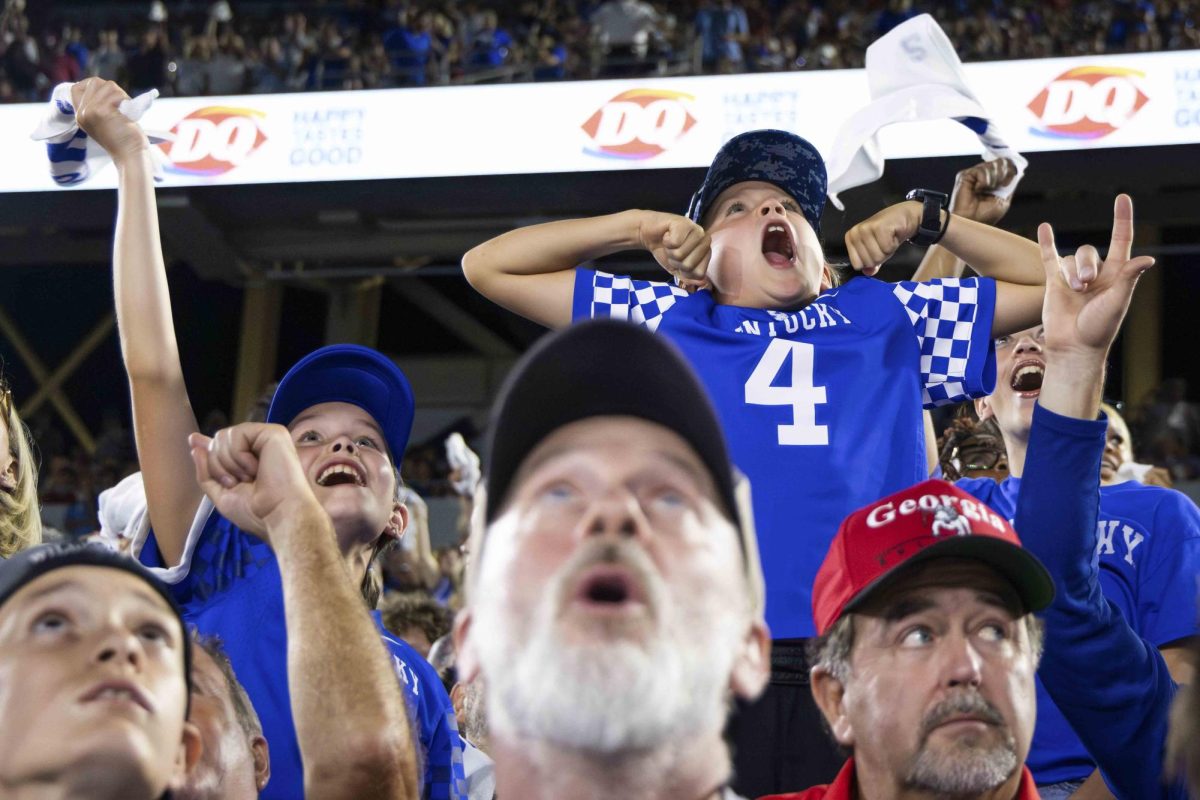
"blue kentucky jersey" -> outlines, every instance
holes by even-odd
[[[271,778],[259,797],[292,800],[304,797],[302,762],[291,711],[287,674],[287,637],[282,588],[277,559],[267,544],[223,518],[206,499],[201,507],[204,522],[197,539],[195,525],[189,537],[189,549],[195,540],[187,573],[180,581],[169,585],[187,620],[203,634],[220,636],[238,678],[246,690],[260,718],[270,750]],[[378,611],[371,614],[391,658],[422,751],[425,798],[432,800],[467,800],[461,747],[452,704],[435,670],[415,650],[383,629]],[[152,531],[138,555],[143,564],[155,568],[164,568]]]
[[[672,339],[697,370],[721,418],[734,462],[750,480],[754,513],[766,581],[766,617],[774,638],[812,637],[811,586],[841,520],[856,508],[925,479],[927,473],[921,405],[939,405],[990,392],[996,376],[991,334],[996,285],[988,278],[892,284],[861,277],[824,293],[798,312],[783,312],[719,305],[707,290],[690,295],[671,285],[579,269],[574,288],[573,318],[612,317],[639,323]]]
[[[1152,646],[1159,647],[1200,634],[1197,624],[1196,575],[1200,573],[1200,509],[1182,493],[1132,482],[1100,487],[1097,554],[1100,586],[1105,599],[1118,609],[1134,631]],[[1037,686],[1037,723],[1027,764],[1040,785],[1086,778],[1095,768],[1095,764],[1038,679]],[[1014,519],[1021,479],[1009,478],[999,484],[990,479],[963,479],[955,483],[1009,519]],[[1105,704],[1103,698],[1097,698],[1097,706]]]

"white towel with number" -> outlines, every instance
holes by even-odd
[[[71,97],[72,82],[58,84],[54,89],[45,114],[31,135],[31,139],[46,143],[51,176],[59,186],[75,185],[86,180],[110,160],[109,154],[93,140],[78,126]],[[120,112],[134,122],[139,121],[159,95],[156,88],[135,97],[124,100],[119,107]],[[146,131],[152,144],[174,140],[170,133]],[[162,164],[161,151],[153,147],[155,162],[155,180],[162,180]]]
[[[872,102],[851,116],[839,129],[827,166],[829,177],[829,198],[838,209],[844,208],[838,197],[840,192],[875,181],[884,174],[884,160],[878,134],[882,128],[895,123],[953,119],[976,133],[984,149],[986,159],[1007,158],[1016,166],[1016,175],[995,193],[1003,198],[1009,196],[1026,170],[1028,161],[1008,145],[968,84],[960,61],[949,40],[931,16],[924,14],[902,23],[867,48],[866,69]]]

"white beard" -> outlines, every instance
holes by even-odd
[[[709,597],[673,597],[641,548],[623,545],[621,562],[639,573],[645,587],[654,630],[646,639],[607,639],[582,644],[561,642],[559,610],[565,606],[566,588],[585,558],[574,558],[553,577],[534,611],[522,620],[507,618],[501,601],[479,602],[472,630],[487,685],[489,724],[494,734],[524,738],[588,752],[611,754],[658,748],[675,738],[690,738],[723,728],[731,669],[740,638],[738,605]],[[481,574],[480,597],[503,598],[504,588],[487,586],[489,576]]]

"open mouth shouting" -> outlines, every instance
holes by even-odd
[[[646,589],[633,572],[622,564],[598,564],[585,570],[579,577],[572,597],[573,603],[588,613],[606,616],[622,616],[641,613],[647,608]]]
[[[1034,398],[1039,397],[1045,371],[1045,363],[1037,359],[1026,359],[1015,364],[1010,374],[1009,386],[1023,398]]]
[[[354,461],[339,459],[327,463],[321,468],[316,480],[317,486],[328,487],[343,485],[351,485],[362,487],[366,485],[366,474],[361,465]]]
[[[770,222],[764,228],[762,238],[762,253],[770,265],[775,268],[782,269],[790,268],[795,262],[795,244],[792,238],[792,234],[788,226],[779,222]]]

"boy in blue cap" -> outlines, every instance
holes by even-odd
[[[945,212],[945,197],[921,189],[848,231],[845,241],[853,268],[869,276],[907,240],[924,246],[937,242],[987,277],[892,284],[861,278],[838,286],[822,252],[819,234],[827,184],[824,162],[811,144],[790,132],[766,130],[738,135],[722,146],[684,216],[642,210],[543,224],[512,231],[476,247],[463,258],[464,273],[477,290],[510,310],[553,328],[589,317],[614,317],[640,324],[672,338],[697,369],[721,416],[735,462],[751,481],[756,523],[766,576],[767,620],[775,640],[772,683],[756,714],[737,721],[739,791],[756,794],[830,779],[841,759],[828,746],[805,687],[807,672],[801,640],[812,636],[811,591],[813,577],[841,519],[854,508],[926,478],[921,409],[988,393],[995,379],[992,337],[1033,323],[1040,315],[1045,280],[1036,243]],[[609,274],[576,266],[630,248],[649,251],[676,284]]]
[[[261,797],[293,800],[313,786],[301,752],[336,754],[362,786],[321,796],[394,796],[410,796],[404,772],[412,754],[410,725],[419,739],[425,797],[465,799],[461,746],[450,701],[433,669],[409,646],[385,633],[366,574],[381,550],[401,536],[408,522],[397,470],[411,427],[414,400],[406,378],[390,360],[369,348],[343,345],[323,348],[299,361],[278,385],[265,426],[237,426],[218,432],[211,442],[189,437],[198,429],[182,376],[158,231],[148,142],[140,129],[117,111],[126,94],[114,83],[92,79],[76,85],[72,96],[80,126],[112,155],[119,177],[115,262],[116,301],[123,355],[131,386],[135,429],[152,529],[135,533],[134,549],[143,563],[159,569],[190,622],[205,634],[219,636],[262,721],[271,749],[272,777]],[[326,668],[331,659],[345,664],[346,672],[318,681],[296,679]],[[264,510],[262,497],[278,501]]]

